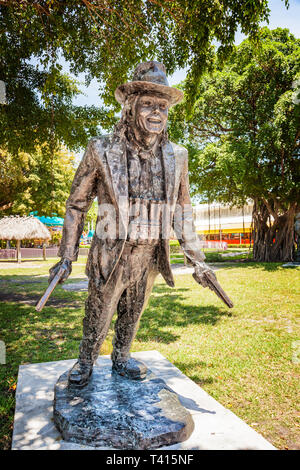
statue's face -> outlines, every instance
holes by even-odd
[[[160,134],[164,129],[167,123],[169,102],[167,99],[153,95],[140,95],[137,101],[136,106],[136,124],[140,130],[144,133],[153,134]]]

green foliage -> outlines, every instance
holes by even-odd
[[[50,154],[57,145],[63,144],[70,149],[76,150],[86,145],[88,138],[99,133],[99,123],[107,124],[107,117],[103,109],[92,106],[72,106],[72,99],[80,93],[77,83],[66,75],[61,73],[59,66],[54,66],[47,70],[39,71],[32,65],[26,64],[20,59],[17,67],[18,59],[11,56],[12,52],[8,49],[8,58],[3,55],[0,61],[0,76],[6,83],[7,100],[8,104],[0,108],[0,146],[7,149],[11,153],[17,154],[20,150],[31,153],[37,145],[48,143]]]
[[[300,78],[300,40],[291,35],[287,29],[278,29],[271,31],[263,27],[259,33],[260,39],[259,46],[247,39],[240,46],[236,47],[224,66],[216,59],[214,71],[205,76],[199,85],[192,116],[187,103],[177,106],[171,116],[170,137],[187,144],[190,156],[191,185],[193,193],[200,193],[202,197],[209,201],[216,200],[241,206],[250,198],[254,200],[253,220],[254,224],[254,259],[258,261],[291,261],[293,254],[293,226],[295,213],[299,210],[300,192],[300,124],[299,89],[295,91],[294,86]]]
[[[218,55],[220,60],[231,50],[237,28],[255,38],[259,22],[268,18],[267,0],[211,0],[143,1],[139,0],[117,1],[63,1],[59,0],[27,2],[10,0],[0,5],[0,79],[7,83],[8,106],[1,106],[0,121],[0,146],[16,154],[20,149],[30,153],[36,145],[55,140],[73,150],[85,145],[89,136],[96,134],[98,124],[107,129],[114,124],[114,112],[119,109],[114,98],[114,89],[130,77],[133,69],[139,62],[155,58],[165,63],[169,74],[179,67],[188,67],[189,71],[186,87],[190,103],[196,91],[200,76],[213,63],[212,39],[219,41]],[[104,84],[99,91],[106,106],[111,106],[111,110],[71,106],[72,99],[78,92],[77,84],[61,72],[60,56],[68,62],[74,74],[84,73],[87,85],[94,77]]]
[[[85,221],[84,230],[87,231],[88,229],[88,224],[92,225],[91,224],[91,222],[93,222],[93,226],[95,230],[97,218],[98,212],[98,204],[97,200],[95,200],[87,213]]]
[[[227,203],[242,204],[249,198],[269,201],[276,200],[284,211],[290,204],[300,200],[299,187],[300,172],[299,157],[300,134],[299,119],[300,113],[293,84],[300,76],[300,40],[296,38],[285,29],[278,29],[273,31],[263,28],[260,32],[259,48],[248,39],[235,49],[223,68],[217,61],[214,70],[211,74],[206,74],[198,88],[192,119],[185,119],[185,103],[176,107],[171,116],[170,136],[176,140],[184,143],[189,148],[191,180],[191,187],[194,194],[199,192],[208,200],[217,200]]]
[[[2,211],[6,211],[10,209],[21,188],[25,188],[27,184],[28,175],[27,174],[29,170],[31,161],[31,155],[21,152],[16,159],[10,154],[0,148],[1,165],[0,166],[0,208]]]
[[[49,161],[47,150],[47,146],[45,143],[42,147],[38,147],[34,153],[29,154],[21,152],[17,155],[12,155],[7,152],[0,151],[2,163],[0,170],[0,207],[1,215],[14,214],[27,215],[32,211],[38,211],[39,215],[50,215],[53,211],[59,216],[64,216],[65,208],[65,202],[68,197],[72,181],[75,173],[74,164],[74,155],[64,149],[55,152]]]
[[[53,232],[52,231],[51,236],[52,234],[50,244],[53,245],[59,245],[61,241],[62,237],[62,233],[60,232]]]

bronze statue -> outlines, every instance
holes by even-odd
[[[144,379],[147,369],[144,364],[130,357],[130,347],[135,336],[140,318],[149,297],[156,276],[161,273],[168,285],[174,287],[174,280],[169,260],[169,247],[170,229],[173,227],[185,254],[195,268],[194,279],[206,288],[208,284],[205,274],[209,273],[210,279],[217,279],[205,262],[193,224],[188,177],[188,153],[186,149],[169,141],[166,129],[168,109],[182,100],[183,92],[169,86],[164,65],[155,61],[139,64],[134,73],[133,81],[119,86],[115,93],[116,100],[123,105],[122,117],[113,134],[91,139],[76,173],[67,203],[62,241],[59,252],[61,261],[51,268],[49,282],[63,268],[62,282],[70,275],[73,261],[77,260],[80,237],[84,228],[85,215],[97,195],[99,207],[96,228],[89,253],[86,272],[89,279],[88,295],[85,306],[85,316],[83,322],[83,336],[80,346],[79,359],[69,372],[69,384],[82,387],[87,384],[102,343],[106,337],[114,312],[118,313],[115,329],[112,358],[113,370],[120,374],[133,379]]]

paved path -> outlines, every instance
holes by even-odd
[[[69,291],[86,291],[88,288],[88,280],[85,275],[74,275],[74,278],[78,279],[79,278],[83,278],[83,280],[78,282],[71,282],[67,283],[62,286],[63,289]],[[194,272],[194,268],[190,266],[184,266],[181,264],[176,264],[171,266],[173,274],[176,275],[184,275],[191,274]],[[222,266],[210,264],[210,267],[215,271],[221,268]],[[70,281],[72,280],[72,276],[69,277]]]
[[[25,269],[23,268],[30,269],[35,269],[44,267],[43,265],[22,263],[16,263],[18,262],[12,263],[2,263],[4,262],[0,263],[0,272],[3,268],[3,270],[8,269]]]
[[[62,289],[69,291],[75,291],[79,292],[88,290],[88,279],[84,273],[78,273],[70,276],[68,281],[62,285]],[[30,279],[25,280],[17,279],[10,279],[0,280],[0,286],[2,283],[25,284],[23,283],[31,284],[43,282],[43,278],[48,278],[48,274],[36,274]],[[171,264],[172,271],[174,275],[186,275],[194,273],[194,268],[191,266],[185,266],[182,264]],[[21,268],[39,268],[44,266],[42,265],[26,264],[18,265],[14,265],[10,263],[0,263],[0,269],[9,269],[18,267]],[[226,267],[230,264],[230,265],[234,265],[234,263],[226,263],[218,263],[214,264],[208,263],[211,268],[215,271],[222,268]],[[85,264],[80,263],[76,263],[76,266],[85,266]]]
[[[223,258],[227,258],[234,257],[247,254],[250,252],[246,251],[242,251],[244,252],[239,252],[225,253],[221,254],[222,259]]]

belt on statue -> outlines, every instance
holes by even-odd
[[[160,239],[156,240],[157,239],[150,240],[144,239],[146,240],[140,239],[136,239],[138,240],[126,240],[125,243],[126,245],[135,246],[145,246],[154,247],[160,245],[161,240]]]

